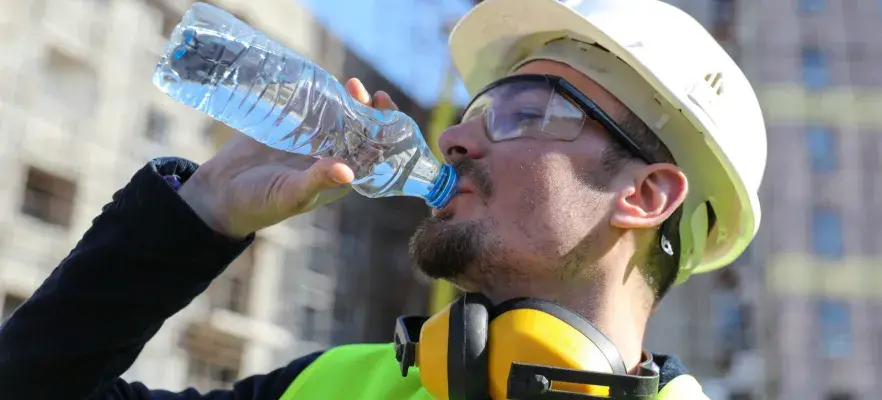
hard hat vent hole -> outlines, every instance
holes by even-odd
[[[706,202],[708,217],[708,228],[707,226],[708,232],[708,236],[712,230],[715,226],[717,221],[717,218],[711,202]]]
[[[710,73],[704,76],[704,80],[709,84],[711,88],[717,95],[721,95],[723,91],[722,73]]]

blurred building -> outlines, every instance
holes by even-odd
[[[0,0],[0,77],[0,162],[5,178],[0,190],[0,303],[4,319],[35,290],[72,247],[116,190],[151,158],[170,154],[204,162],[232,133],[230,129],[166,97],[151,84],[152,71],[169,33],[192,2],[188,0],[75,0],[28,2]],[[237,378],[284,365],[294,357],[341,342],[391,340],[394,318],[400,313],[425,309],[426,287],[410,270],[406,250],[407,238],[427,208],[416,199],[367,200],[354,194],[345,200],[261,232],[256,241],[212,286],[189,306],[165,324],[124,377],[156,387],[179,389],[189,386],[205,389],[226,386]],[[427,114],[336,40],[293,0],[220,0],[216,3],[320,64],[339,78],[361,77],[370,90],[388,90],[401,108],[423,124]]]
[[[803,0],[783,3],[739,2],[737,14],[743,66],[758,85],[769,129],[770,162],[762,202],[769,211],[760,240],[745,266],[764,278],[767,301],[759,314],[764,336],[759,337],[773,356],[766,359],[769,373],[778,379],[768,383],[768,391],[784,399],[875,399],[882,390],[882,325],[878,323],[880,278],[877,261],[882,251],[882,214],[878,208],[882,201],[878,176],[882,162],[882,46],[877,39],[882,35],[882,3],[875,1],[837,1]]]
[[[882,47],[876,39],[882,34],[882,2],[803,0],[779,2],[735,0],[690,1],[692,8],[686,7],[716,35],[746,72],[762,103],[768,128],[769,160],[762,193],[763,219],[759,235],[747,253],[729,269],[696,278],[674,292],[652,324],[650,342],[684,355],[687,364],[703,376],[720,399],[791,399],[836,400],[877,398],[882,386],[877,377],[882,376],[882,328],[875,313],[882,308],[879,291],[881,277],[876,261],[880,256],[882,194],[877,186],[882,148]]]

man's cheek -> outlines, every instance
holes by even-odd
[[[523,231],[529,230],[529,226],[534,224],[542,203],[540,194],[530,182],[529,176],[513,176],[513,179],[501,182],[490,204],[489,210],[492,218],[507,230]]]

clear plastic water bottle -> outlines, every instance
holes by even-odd
[[[312,62],[269,38],[224,10],[205,3],[195,3],[175,29],[154,74],[154,84],[174,99],[196,109],[273,148],[297,154],[321,157],[336,157],[346,160],[354,173],[353,189],[366,197],[411,196],[423,198],[432,207],[443,208],[455,194],[459,179],[453,167],[442,163],[431,153],[415,121],[399,111],[380,111],[364,105],[352,98],[335,78]]]

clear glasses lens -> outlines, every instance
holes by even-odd
[[[584,127],[587,117],[579,107],[567,98],[556,91],[551,82],[533,81],[513,81],[491,89],[475,99],[470,107],[464,114],[462,123],[482,116],[488,135],[492,141],[501,141],[525,137],[540,139],[570,141],[576,139]]]

